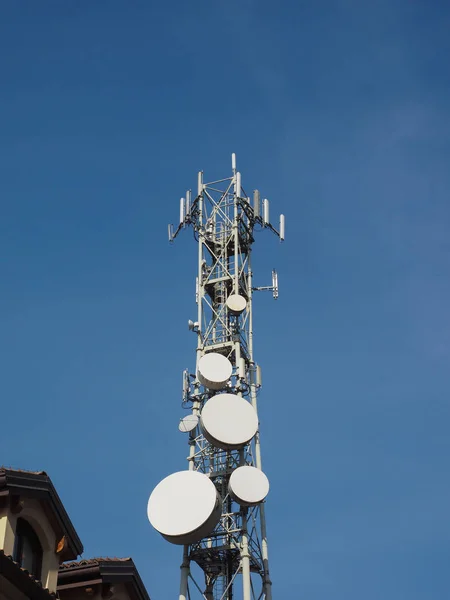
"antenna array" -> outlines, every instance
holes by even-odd
[[[187,370],[183,374],[182,403],[191,413],[180,421],[179,430],[189,435],[188,469],[168,476],[156,486],[149,499],[148,516],[153,526],[168,541],[183,546],[179,600],[185,600],[197,597],[209,600],[272,600],[269,569],[264,500],[269,490],[269,483],[262,469],[257,403],[261,382],[261,368],[254,362],[252,298],[254,291],[272,290],[274,299],[278,298],[278,275],[272,270],[272,286],[254,287],[251,265],[251,254],[255,229],[269,229],[284,241],[285,219],[281,214],[279,232],[270,223],[268,199],[261,201],[259,191],[254,190],[252,203],[242,187],[241,175],[236,169],[236,155],[232,154],[232,177],[208,183],[203,182],[203,172],[198,172],[197,195],[193,201],[190,189],[180,201],[180,220],[176,229],[169,224],[169,242],[173,241],[184,228],[192,226],[198,246],[198,272],[196,280],[197,318],[188,322],[189,329],[197,335],[196,368],[194,375]],[[198,581],[192,568],[194,562],[200,567],[203,581]]]

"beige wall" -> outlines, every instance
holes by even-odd
[[[23,499],[24,506],[20,514],[12,514],[9,510],[1,512],[0,523],[0,549],[4,550],[5,554],[12,555],[14,547],[14,533],[16,528],[17,520],[19,517],[27,520],[33,528],[38,536],[43,549],[42,578],[42,583],[44,588],[48,588],[51,592],[56,592],[58,572],[60,562],[59,557],[55,551],[57,541],[56,536],[41,506],[37,500],[27,499]]]
[[[14,546],[14,530],[11,524],[10,516],[6,509],[2,509],[4,510],[0,514],[0,548],[4,551],[6,555],[12,555]]]

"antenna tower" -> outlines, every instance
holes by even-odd
[[[189,452],[187,470],[175,473],[162,480],[153,491],[148,502],[148,517],[154,528],[168,541],[183,546],[179,600],[202,598],[209,600],[272,600],[264,501],[270,487],[262,468],[257,401],[261,383],[261,370],[254,360],[252,300],[254,291],[270,290],[278,298],[278,279],[276,271],[272,271],[272,285],[257,288],[253,282],[251,257],[255,229],[269,229],[284,241],[284,215],[280,216],[279,231],[270,224],[268,199],[261,201],[259,192],[254,190],[252,202],[245,192],[233,153],[231,177],[208,183],[203,182],[203,172],[199,172],[197,193],[193,201],[191,190],[180,201],[180,222],[176,229],[169,224],[169,241],[173,241],[184,228],[192,226],[198,246],[198,271],[196,279],[197,318],[188,323],[197,338],[195,374],[187,370],[183,374],[182,405],[191,412],[179,422],[179,430],[188,434]]]

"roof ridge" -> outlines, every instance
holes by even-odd
[[[72,561],[63,563],[60,565],[60,569],[67,569],[81,566],[96,565],[102,562],[133,562],[131,557],[96,557],[90,558],[82,559],[78,561]]]
[[[21,469],[9,466],[1,465],[0,466],[0,471],[4,471],[4,472],[8,471],[26,474],[41,475],[49,476],[48,475],[45,471],[38,471]]]

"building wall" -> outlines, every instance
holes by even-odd
[[[14,529],[11,524],[11,521],[9,517],[8,510],[5,508],[1,509],[0,516],[0,549],[4,550],[6,555],[12,555],[14,546]]]
[[[57,584],[58,572],[60,561],[59,556],[55,553],[57,541],[56,535],[45,514],[39,502],[33,499],[23,498],[24,507],[19,514],[14,514],[8,509],[4,509],[0,518],[0,549],[4,550],[5,554],[12,555],[14,550],[14,537],[18,517],[28,521],[37,534],[43,549],[43,556],[41,580],[44,588],[48,588],[52,592],[56,592]]]
[[[86,593],[86,588],[89,588],[89,584],[77,588],[73,588],[59,591],[60,600],[105,600],[100,593],[101,586],[95,585],[92,586],[94,593]],[[112,589],[113,595],[107,600],[131,600],[124,584],[115,584]]]

